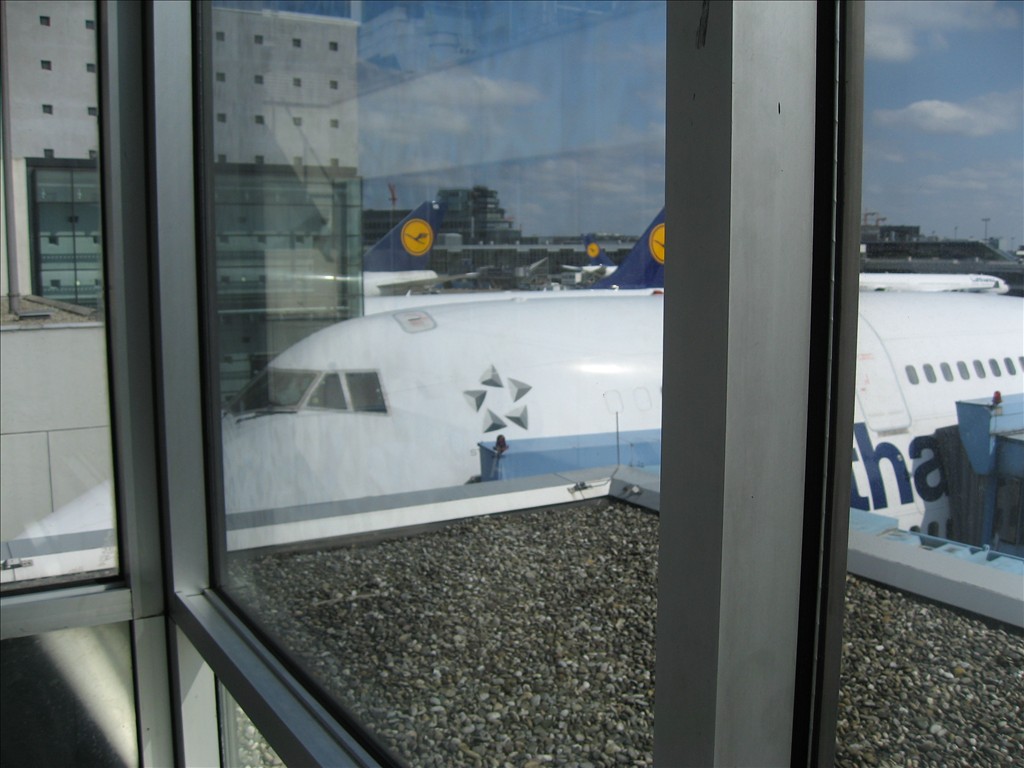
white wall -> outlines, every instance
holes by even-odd
[[[6,541],[18,535],[29,523],[37,521],[96,486],[112,478],[112,468],[104,327],[97,323],[52,326],[4,327],[0,330],[0,473],[4,479],[0,487],[0,538]]]

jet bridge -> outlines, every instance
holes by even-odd
[[[952,462],[946,462],[953,537],[966,543],[1024,556],[1024,399],[1024,394],[1009,395],[1004,399],[997,392],[992,399],[957,401],[958,433],[962,449],[954,454]]]

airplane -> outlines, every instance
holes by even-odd
[[[624,447],[622,463],[657,463],[660,452],[663,295],[593,295],[584,291],[559,293],[560,301],[538,300],[526,293],[502,300],[403,309],[345,321],[318,332],[285,351],[228,406],[222,416],[226,510],[232,513],[459,485],[494,475],[491,444],[502,434],[510,447],[501,457],[505,476],[613,464],[617,447]],[[949,510],[934,430],[956,423],[955,401],[1024,392],[1024,301],[1016,297],[971,293],[865,291],[861,293],[851,506],[895,517],[902,528],[941,532]],[[574,457],[600,456],[603,463],[571,465]]]
[[[913,291],[946,292],[951,291],[980,292],[1004,294],[1009,292],[1009,286],[1003,278],[981,274],[875,273],[861,273],[860,278],[860,291]]]
[[[446,204],[427,200],[408,214],[363,256],[363,296],[393,295],[403,293],[416,288],[438,284],[440,279],[437,273],[429,268],[429,257],[446,210]]]
[[[587,234],[582,237],[586,255],[590,261],[582,266],[568,265],[561,265],[564,271],[577,273],[577,283],[583,275],[595,278],[602,277],[613,274],[618,267],[600,246],[594,234]]]
[[[399,310],[343,321],[308,337],[282,353],[225,408],[221,417],[226,510],[230,515],[569,470],[618,464],[657,470],[661,451],[663,293],[574,291],[554,294],[560,302],[527,292],[501,300]],[[950,510],[935,430],[956,423],[955,402],[970,399],[1024,397],[1024,299],[980,293],[867,291],[860,295],[851,507],[896,518],[899,526],[941,536]],[[94,571],[113,567],[112,494],[107,482],[5,543],[3,581],[38,578],[52,557],[57,571]],[[66,540],[81,544],[43,557],[37,542]],[[600,328],[602,333],[580,333],[581,328]],[[495,450],[500,435],[508,450]]]
[[[593,285],[594,289],[610,289],[614,290],[656,287],[664,288],[664,268],[666,253],[665,230],[665,210],[663,207],[637,242],[631,252],[615,272],[606,276]]]
[[[388,295],[365,295],[363,305],[364,315],[410,308],[435,306],[443,304],[506,300],[521,296],[537,299],[558,298],[570,293],[575,296],[593,298],[611,294],[622,295],[647,295],[664,291],[664,209],[661,210],[619,266],[606,268],[604,279],[595,282],[585,289],[564,291],[521,291],[517,290],[473,292]],[[588,256],[594,248],[598,253],[598,259],[613,263],[593,239],[588,235],[584,240],[587,244]],[[621,270],[622,274],[631,276],[628,285],[618,285],[607,280],[615,270]],[[652,243],[659,248],[656,256],[652,249]],[[532,268],[542,263],[538,261]]]

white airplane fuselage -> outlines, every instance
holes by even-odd
[[[661,428],[663,295],[580,296],[567,294],[543,302],[523,296],[504,300],[435,306],[385,313],[338,323],[294,345],[271,363],[268,370],[307,372],[307,391],[295,408],[229,412],[222,418],[227,512],[240,512],[466,484],[481,472],[478,444],[491,445],[501,433],[515,452],[517,441],[637,433]],[[949,509],[932,433],[956,422],[955,401],[1024,391],[1024,301],[990,294],[861,293],[852,505],[896,517],[903,528],[945,521]],[[381,388],[376,410],[360,410],[345,382],[346,411],[312,407],[315,378],[339,372],[337,390],[349,374],[376,374]],[[919,384],[910,384],[908,366],[913,366]]]

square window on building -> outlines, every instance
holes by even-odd
[[[217,122],[224,123],[226,123],[226,113],[217,113],[216,120],[217,118]]]
[[[329,85],[330,89],[335,90],[339,89],[338,88],[338,81],[334,80],[330,80]]]
[[[301,39],[297,38],[292,38],[292,46],[298,48],[302,46],[302,42]]]
[[[93,20],[85,20],[85,28],[89,30],[94,30],[95,28],[95,21]]]
[[[302,83],[302,82],[301,78],[293,78],[293,86],[296,87],[301,87]]]
[[[333,128],[338,128],[340,123],[338,119],[331,119],[330,122],[330,127]]]
[[[225,163],[226,161],[226,154],[218,154],[217,157],[217,162],[220,163]]]
[[[86,66],[86,71],[90,73],[95,73],[96,71],[96,65],[93,63],[87,63]]]
[[[88,107],[87,109],[88,115],[93,116],[97,116],[98,114],[98,108],[96,107]]]
[[[218,72],[215,74],[215,78],[217,82],[225,82],[226,78],[225,73],[221,72]]]
[[[39,16],[40,25],[49,27],[51,25],[49,16]]]
[[[90,159],[97,159],[98,155],[98,154],[97,150],[89,150],[89,155]]]
[[[225,39],[225,33],[222,31],[217,31],[215,34],[215,39],[218,41],[224,41]]]
[[[330,41],[329,44],[329,50],[332,51],[338,51],[338,43],[335,41]]]
[[[54,158],[54,150],[52,149],[44,149],[43,152],[44,158]]]
[[[263,35],[257,34],[255,35],[254,36],[254,44],[258,45],[262,45],[264,41],[264,39]]]
[[[254,119],[255,124],[259,125],[263,125],[265,123],[264,116],[262,115],[256,115],[255,114]]]
[[[257,242],[261,244],[265,244],[266,242],[266,237],[262,235],[258,235],[260,236],[257,236]]]
[[[254,163],[258,165],[260,165],[264,163],[264,156],[260,155],[256,155],[254,158]]]
[[[337,158],[330,158],[330,163],[331,167],[338,167],[339,165],[339,159]]]
[[[254,83],[262,85],[264,83],[264,79],[262,75],[258,74],[254,76]]]
[[[46,70],[52,70],[52,62],[48,60],[41,60],[41,69]]]
[[[45,114],[53,114],[53,106],[50,104],[42,104],[42,112]]]
[[[300,117],[293,117],[293,124],[296,126],[301,126],[302,124],[302,118]]]

